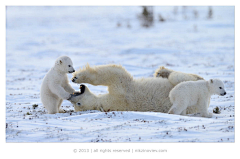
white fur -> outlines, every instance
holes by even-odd
[[[176,71],[166,68],[163,66],[160,67],[160,68],[155,71],[154,76],[155,77],[159,77],[166,78],[175,86],[181,82],[186,81],[191,81],[204,80],[203,78],[195,74],[192,74],[180,72]]]
[[[75,91],[70,85],[68,80],[67,73],[71,73],[74,71],[73,64],[70,58],[66,56],[61,56],[56,60],[55,64],[48,72],[45,76],[42,83],[41,88],[41,100],[43,104],[43,105],[47,110],[49,114],[61,113],[65,112],[60,108],[63,99],[69,99],[71,93],[75,92]]]
[[[76,111],[97,109],[103,111],[150,111],[167,113],[170,108],[172,104],[171,104],[168,96],[170,91],[174,86],[170,83],[168,79],[160,78],[148,78],[134,79],[122,66],[116,65],[106,65],[91,67],[88,64],[85,68],[81,69],[73,74],[72,81],[76,83],[88,83],[94,85],[101,85],[108,86],[109,93],[101,95],[96,95],[91,92],[87,87],[84,93],[78,96],[71,98],[71,101],[74,105]],[[196,113],[195,109],[189,108],[186,113]]]
[[[173,104],[171,108],[168,113],[171,114],[180,114],[184,111],[189,107],[193,106],[197,106],[198,110],[198,113],[200,113],[202,117],[212,117],[212,113],[209,113],[208,110],[209,98],[210,100],[211,95],[216,94],[221,95],[225,95],[226,93],[224,89],[224,85],[222,81],[218,79],[212,79],[208,81],[201,80],[197,81],[189,81],[180,83],[171,90],[169,95],[171,103]]]

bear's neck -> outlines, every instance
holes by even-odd
[[[98,105],[99,101],[99,100],[96,95],[91,93],[90,97],[91,95],[91,100],[89,100],[87,108],[87,110],[97,110],[99,103]]]
[[[104,96],[106,95],[100,95],[96,96],[95,94],[91,93],[88,95],[91,96],[91,101],[90,99],[87,105],[86,110],[96,110],[105,111],[107,105],[106,98]]]
[[[209,82],[207,83],[208,91],[210,96],[214,95],[214,92],[212,91],[211,84]]]
[[[51,69],[55,71],[53,72],[58,72],[56,73],[60,75],[64,75],[68,74],[57,67],[54,67]]]

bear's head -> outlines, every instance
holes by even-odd
[[[210,91],[212,94],[215,94],[223,96],[226,95],[226,91],[225,91],[223,82],[221,80],[217,79],[211,79],[207,82],[209,83]]]
[[[72,73],[76,71],[74,70],[72,60],[67,56],[62,56],[58,58],[57,59],[55,63],[55,68],[57,68],[60,72],[65,73]]]
[[[173,70],[168,69],[163,66],[160,67],[160,68],[155,71],[154,76],[155,77],[157,77],[168,78],[169,76],[173,71]]]
[[[96,102],[97,98],[88,88],[88,87],[82,84],[80,86],[80,91],[82,92],[78,93],[80,94],[74,95],[70,98],[70,102],[76,107],[80,108],[81,109],[77,109],[82,111],[91,110],[95,110],[96,108],[96,104],[97,104]]]

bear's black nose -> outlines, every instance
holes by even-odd
[[[75,82],[75,79],[72,79],[72,82]]]
[[[223,94],[226,95],[226,92]]]
[[[75,72],[75,70],[72,71]]]

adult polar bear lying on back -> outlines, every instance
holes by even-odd
[[[108,86],[109,93],[101,95],[96,95],[91,92],[87,87],[83,86],[82,93],[78,96],[72,96],[70,100],[74,105],[75,111],[86,110],[91,110],[96,109],[104,111],[150,111],[167,113],[172,105],[169,99],[169,93],[174,86],[170,83],[168,79],[162,78],[148,78],[134,79],[122,66],[118,65],[106,65],[91,67],[88,65],[84,68],[79,70],[73,74],[72,82],[77,83],[88,83],[94,85],[101,85]],[[196,112],[195,107],[190,107],[192,108],[188,108],[186,113],[191,114]]]

